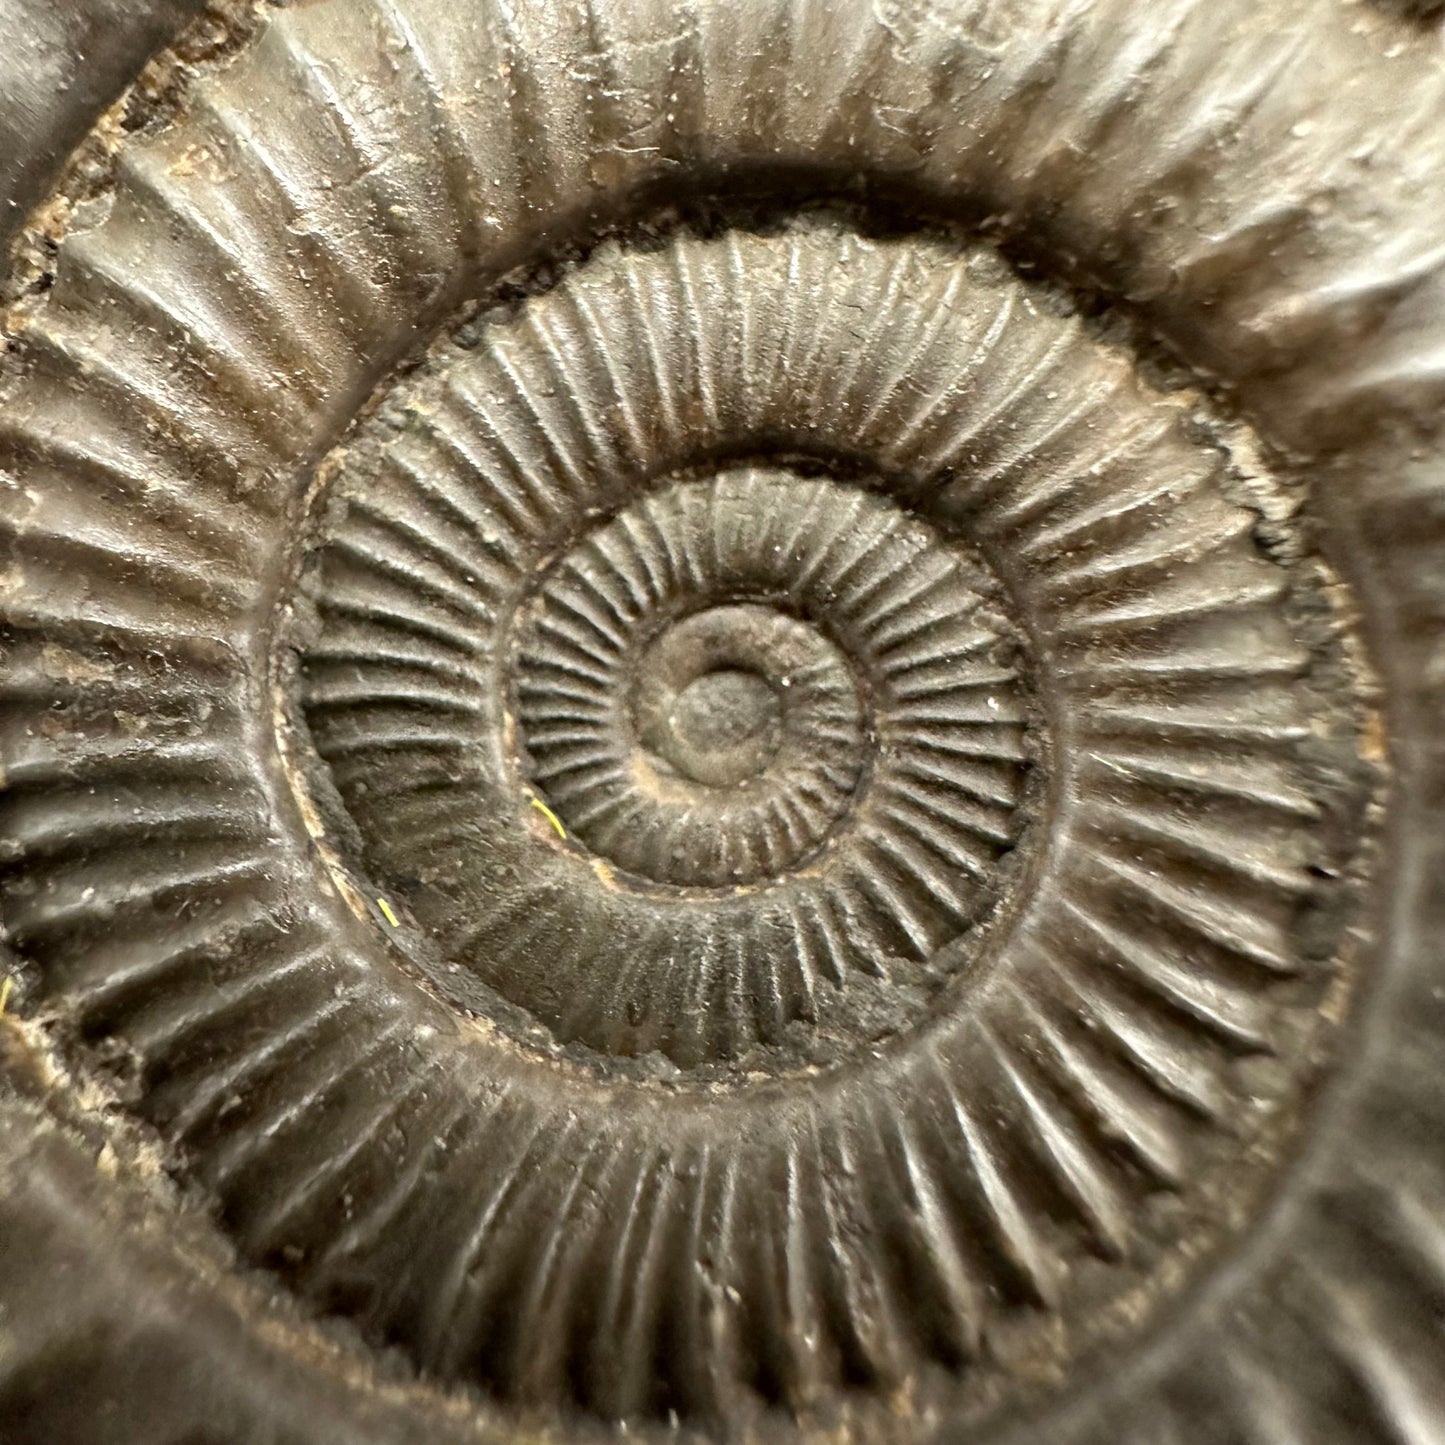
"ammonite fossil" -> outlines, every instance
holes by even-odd
[[[1445,53],[1432,7],[1230,0],[545,0],[316,0],[274,5],[149,6],[42,41],[60,71],[94,77],[70,105],[0,111],[27,150],[1,178],[30,219],[16,230],[0,385],[4,647],[0,686],[4,1093],[0,1203],[0,1437],[24,1441],[486,1441],[1432,1442],[1445,1440],[1445,966],[1441,965],[1445,519],[1441,466]],[[76,57],[111,25],[117,40],[93,71]]]

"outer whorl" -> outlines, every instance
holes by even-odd
[[[135,136],[108,139],[112,172],[72,205],[42,284],[13,305],[0,411],[5,529],[0,908],[16,958],[5,1157],[41,1161],[2,1205],[18,1239],[86,1263],[74,1303],[47,1302],[30,1262],[0,1258],[25,1346],[0,1357],[0,1388],[30,1440],[86,1429],[48,1397],[60,1372],[83,1373],[98,1402],[132,1347],[192,1373],[107,1416],[133,1438],[188,1439],[219,1411],[223,1439],[599,1439],[621,1423],[642,1438],[1163,1441],[1445,1439],[1432,1316],[1443,1290],[1439,985],[1426,878],[1443,760],[1426,724],[1438,685],[1440,322],[1441,75],[1422,24],[1293,0],[1265,25],[1247,4],[669,4],[327,0],[271,13]]]

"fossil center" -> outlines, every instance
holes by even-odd
[[[678,770],[699,781],[720,786],[735,784],[761,771],[777,750],[782,710],[772,686],[760,675],[739,669],[721,668],[701,675],[677,693],[659,749]]]
[[[772,618],[764,608],[730,607],[697,614],[659,639],[642,663],[636,720],[639,738],[661,769],[701,784],[724,788],[740,785],[766,771],[780,750],[785,722],[784,695],[792,680],[786,673],[776,675],[765,651]]]

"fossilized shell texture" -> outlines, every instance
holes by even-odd
[[[201,9],[201,0],[84,0],[78,4],[57,4],[50,0],[9,0],[0,12],[0,51],[8,57],[5,89],[0,98],[0,248],[6,249],[31,210],[43,201],[67,153],[84,137],[99,110],[110,104],[128,86],[154,50],[173,37],[185,21]]]
[[[150,1202],[205,1240],[183,1260],[136,1254],[160,1301],[190,1289],[205,1349],[237,1314],[237,1440],[284,1416],[305,1440],[491,1439],[510,1431],[779,1439],[1191,1440],[1368,1439],[1430,1416],[1431,1292],[1442,1289],[1434,1010],[1387,1011],[1438,976],[1418,886],[1427,852],[1429,619],[1439,581],[1440,249],[1419,197],[1440,191],[1442,74],[1425,26],[1334,4],[1123,3],[450,5],[434,0],[330,0],[276,12],[153,131],[118,145],[113,181],[77,208],[47,283],[13,307],[0,419],[6,521],[1,904],[32,1048],[47,1027],[82,1123],[110,1086],[190,1204]],[[34,1401],[73,1329],[12,1266],[42,1350],[0,1368],[4,1390]],[[54,1205],[71,1256],[96,1259],[77,1205]],[[47,1144],[56,1201],[76,1198],[81,1166]],[[24,1192],[12,1211],[32,1231],[46,1208]]]

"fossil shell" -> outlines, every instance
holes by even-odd
[[[98,111],[116,101],[155,51],[174,38],[186,20],[202,8],[198,0],[129,0],[124,24],[118,24],[113,5],[98,3],[58,6],[43,0],[9,0],[0,13],[0,46],[8,57],[6,95],[0,106],[0,243],[6,251],[34,208],[43,202],[67,153],[83,140]]]
[[[480,1439],[519,1430],[758,1439],[1436,1439],[1441,1238],[1438,931],[1427,886],[1439,799],[1440,411],[1439,70],[1425,26],[1293,0],[1266,26],[1243,3],[511,5],[331,0],[275,12],[153,131],[119,143],[112,182],[75,210],[47,289],[16,304],[0,406],[6,537],[1,900],[29,1069],[63,1068],[41,1176],[6,1205],[21,1237],[48,1237],[98,1276],[74,1312],[42,1304],[28,1264],[0,1260],[35,1345],[0,1364],[33,1439],[84,1429],[44,1400],[58,1368],[109,1379],[76,1343],[126,1307],[104,1231],[152,1231],[130,1261],[156,1357],[209,1360],[192,1403],[160,1379],[123,1431],[182,1439],[212,1399],[241,1438]],[[97,1186],[76,1151],[107,1127],[122,1178]],[[132,1072],[124,1124],[95,1122],[118,1059]],[[32,1099],[0,1135],[14,1162],[47,1113]],[[215,1218],[139,1176],[153,1159]]]

